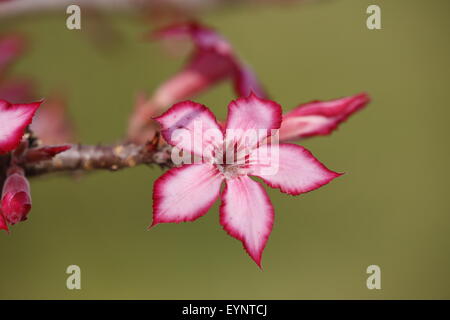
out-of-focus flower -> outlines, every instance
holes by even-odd
[[[153,35],[156,39],[174,39],[187,38],[191,40],[195,48],[192,56],[182,71],[158,88],[154,96],[154,100],[160,105],[168,107],[174,103],[188,98],[210,87],[219,81],[228,78],[233,79],[235,89],[237,96],[247,96],[252,92],[261,97],[265,97],[266,95],[256,77],[250,68],[238,58],[229,42],[214,30],[197,23],[192,22],[174,25],[156,31]]]
[[[130,141],[137,143],[144,143],[149,141],[154,138],[156,133],[159,129],[158,123],[152,119],[161,112],[159,106],[150,98],[144,93],[139,93],[136,98],[135,104],[134,111],[131,115],[128,121],[128,130],[127,135]]]
[[[39,109],[31,125],[31,129],[42,142],[43,144],[50,145],[55,145],[72,142],[75,140],[74,126],[69,115],[66,100],[62,94],[55,94],[45,101]]]
[[[262,253],[272,229],[274,214],[272,205],[264,188],[250,176],[259,177],[270,186],[292,195],[298,195],[321,187],[340,175],[328,169],[303,147],[291,144],[277,144],[273,143],[281,123],[281,107],[273,101],[261,99],[254,95],[231,102],[228,107],[228,116],[225,129],[220,127],[211,111],[203,105],[188,101],[176,104],[161,116],[155,119],[162,125],[162,134],[167,142],[187,153],[192,153],[204,160],[199,163],[187,164],[171,169],[155,181],[153,196],[153,226],[160,223],[193,221],[205,214],[216,200],[221,196],[220,222],[227,233],[241,241],[251,258],[260,266]],[[253,132],[264,133],[255,139],[248,137]],[[181,139],[187,133],[193,140]],[[226,186],[221,195],[220,190],[224,181]],[[224,162],[224,158],[233,160]]]
[[[25,47],[25,39],[19,35],[12,34],[10,35],[0,36],[0,98],[14,103],[27,101],[31,101],[33,97],[33,85],[31,81],[27,79],[11,79],[7,78],[7,73],[8,69],[23,52]]]
[[[28,79],[9,79],[3,83],[0,83],[0,99],[2,99],[15,103],[27,101],[32,101],[34,97],[34,86],[32,82]]]
[[[132,141],[142,142],[151,139],[155,131],[155,126],[150,118],[159,115],[174,103],[185,100],[210,88],[221,80],[232,79],[237,96],[247,96],[252,92],[261,97],[266,97],[265,92],[250,68],[238,58],[229,42],[215,31],[197,23],[184,23],[170,26],[152,33],[153,38],[161,40],[173,40],[183,38],[190,39],[194,46],[194,52],[188,62],[182,70],[159,86],[152,97],[138,107],[130,119],[128,135]]]
[[[315,101],[300,105],[291,111],[284,114],[280,130],[280,140],[285,141],[290,141],[320,135],[328,135],[337,128],[339,124],[347,120],[351,115],[360,110],[370,101],[369,95],[362,93],[357,95],[329,101]]]
[[[11,104],[4,100],[0,100],[0,155],[11,151],[19,145],[26,128],[32,121],[33,116],[42,102],[38,102],[27,104]]]
[[[0,75],[5,72],[6,68],[10,66],[14,60],[16,60],[23,52],[25,47],[25,43],[24,39],[20,36],[16,35],[8,35],[4,36],[0,36]]]

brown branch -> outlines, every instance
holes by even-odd
[[[105,146],[100,145],[96,146],[88,145],[72,145],[72,148],[54,157],[52,160],[28,164],[26,163],[22,164],[26,171],[26,175],[30,177],[51,173],[60,172],[72,172],[83,171],[106,170],[115,171],[140,165],[150,165],[155,164],[161,167],[172,167],[171,154],[171,147],[165,144],[156,148],[151,145],[121,144]]]

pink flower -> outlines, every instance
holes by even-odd
[[[26,104],[11,104],[4,100],[0,100],[0,155],[11,151],[19,145],[26,128],[31,122],[33,117],[41,102]]]
[[[11,79],[13,80],[8,79],[8,80],[0,84],[0,99],[6,100],[15,103],[15,102],[32,101],[32,97],[34,96],[34,87],[33,82],[28,79]]]
[[[33,94],[33,85],[31,81],[27,79],[6,79],[7,71],[8,69],[19,56],[23,53],[25,46],[25,42],[24,38],[18,35],[13,34],[0,37],[0,99],[8,100],[12,102],[25,101],[30,101]]]
[[[19,222],[26,220],[31,207],[31,200],[30,187],[23,170],[20,167],[14,166],[8,170],[7,178],[4,184],[2,193],[1,206],[0,229],[8,230],[7,223],[13,225]]]
[[[238,96],[248,96],[252,91],[262,98],[267,96],[250,67],[238,59],[230,43],[215,31],[197,23],[192,22],[172,25],[152,33],[153,37],[159,40],[173,40],[181,38],[189,38],[195,46],[194,52],[188,62],[182,70],[159,86],[151,98],[144,101],[138,101],[136,109],[129,121],[128,136],[131,141],[142,143],[152,139],[159,127],[149,119],[162,113],[175,103],[185,100],[210,88],[219,82],[226,79],[232,79],[236,93]]]
[[[159,86],[152,97],[145,101],[138,101],[136,109],[129,121],[128,137],[132,142],[143,143],[151,139],[157,130],[157,126],[149,119],[162,113],[175,103],[188,99],[195,95],[205,91],[221,81],[227,79],[232,79],[237,96],[246,96],[253,92],[262,97],[266,96],[265,92],[251,69],[237,57],[230,43],[214,30],[199,24],[192,22],[172,25],[152,33],[153,37],[159,40],[173,40],[181,38],[187,38],[191,40],[195,48],[191,57],[182,70]]]
[[[57,93],[47,99],[46,100],[39,109],[30,127],[31,129],[39,138],[44,144],[52,144],[50,145],[72,142],[75,140],[75,132],[73,123],[69,113],[66,98],[61,94]]]
[[[3,73],[4,71],[17,57],[21,55],[24,49],[25,45],[25,41],[21,36],[15,35],[8,35],[0,37],[0,73]]]
[[[170,26],[155,32],[154,35],[157,39],[170,39],[184,37],[190,38],[195,47],[194,52],[188,63],[183,70],[160,87],[155,94],[155,99],[160,105],[169,106],[176,102],[186,99],[210,87],[219,81],[228,78],[232,78],[237,96],[247,96],[252,92],[263,97],[266,95],[253,72],[247,65],[238,59],[230,43],[226,40],[214,30],[205,26],[192,22],[180,24]]]
[[[285,141],[289,141],[319,135],[327,135],[337,128],[339,124],[347,120],[349,116],[363,108],[370,100],[369,95],[362,93],[357,95],[329,101],[315,101],[300,105],[291,111],[283,115],[283,120],[280,129],[280,140]]]
[[[251,176],[260,178],[271,187],[280,189],[284,193],[298,195],[321,187],[340,175],[328,169],[322,164],[305,148],[292,144],[281,144],[272,149],[281,121],[281,107],[273,101],[260,99],[253,94],[246,98],[239,98],[228,105],[228,117],[224,130],[220,127],[211,111],[203,105],[188,101],[176,104],[161,116],[156,119],[162,127],[162,134],[168,143],[181,149],[185,152],[194,154],[202,159],[200,163],[186,164],[169,170],[155,181],[153,196],[153,226],[160,223],[193,221],[205,214],[216,200],[220,197],[222,202],[220,209],[220,222],[227,233],[241,241],[250,257],[260,266],[262,253],[272,228],[274,216],[274,210],[266,192],[261,184],[250,178]],[[250,138],[246,133],[255,131],[262,132],[256,139]],[[187,132],[193,137],[194,141],[180,139]],[[235,161],[231,163],[222,160],[231,156]],[[221,194],[221,186],[224,181],[225,188]],[[278,153],[278,157],[271,157],[272,153]],[[210,136],[211,131],[216,133]]]

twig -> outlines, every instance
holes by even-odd
[[[99,145],[97,146],[87,145],[72,145],[72,148],[56,156],[51,160],[38,163],[27,164],[23,164],[28,177],[38,176],[50,173],[61,172],[72,172],[83,171],[106,170],[115,171],[140,165],[148,165],[155,164],[161,167],[172,167],[171,154],[171,146],[165,145],[154,148],[150,145],[122,144],[106,146]]]

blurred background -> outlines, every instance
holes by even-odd
[[[306,139],[301,143],[331,169],[348,173],[321,189],[294,198],[268,188],[276,213],[274,228],[263,256],[263,272],[245,254],[240,242],[226,235],[219,224],[217,202],[206,216],[193,223],[165,224],[146,232],[152,213],[152,183],[163,172],[158,168],[139,167],[114,173],[99,172],[76,179],[54,175],[32,180],[33,209],[27,222],[14,226],[11,235],[0,232],[0,299],[413,299],[450,298],[450,204],[448,198],[450,152],[448,148],[449,126],[450,35],[449,2],[445,0],[425,1],[416,0],[372,1],[331,0],[288,3],[284,5],[245,6],[212,10],[202,14],[201,20],[219,30],[253,68],[273,98],[289,111],[303,101],[332,99],[365,91],[374,99],[366,109],[352,117],[330,136]],[[131,14],[113,14],[105,17],[109,28],[115,29],[113,42],[95,36],[95,23],[82,20],[82,31],[71,31],[66,28],[66,14],[63,10],[57,13],[17,17],[0,21],[0,32],[19,31],[28,37],[31,46],[12,72],[34,77],[39,96],[44,98],[56,89],[66,92],[70,112],[77,127],[79,141],[88,144],[115,142],[124,135],[136,92],[143,90],[150,93],[183,65],[185,57],[171,58],[155,43],[144,41],[142,35],[152,29],[149,24]],[[225,118],[227,103],[235,97],[230,84],[226,82],[194,99],[211,107],[219,117]],[[72,264],[80,265],[82,275],[82,290],[67,290],[65,269]],[[382,30],[368,30],[366,8],[371,4],[379,4],[382,14]],[[373,264],[381,266],[381,290],[368,290],[366,268]]]

